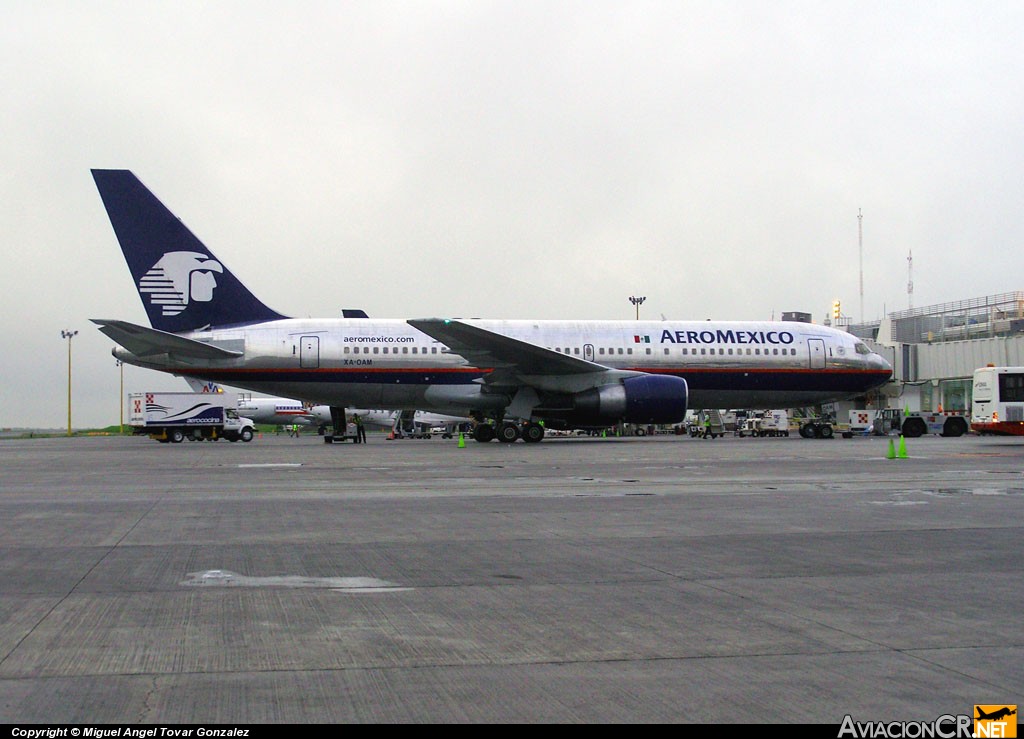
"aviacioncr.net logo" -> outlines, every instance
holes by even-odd
[[[945,714],[932,721],[877,721],[857,722],[848,714],[844,718],[836,739],[969,739],[971,735],[972,716],[967,715],[957,715]]]
[[[212,300],[217,281],[214,273],[223,273],[223,267],[219,262],[202,253],[187,251],[167,252],[141,279],[139,283],[140,293],[149,294],[152,305],[161,307],[163,316],[174,316],[180,314],[192,302],[208,302]]]
[[[973,737],[981,739],[1015,739],[1017,735],[1017,705],[996,705],[976,704],[974,708],[975,712]]]

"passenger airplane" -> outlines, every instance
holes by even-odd
[[[283,398],[257,397],[240,397],[237,408],[240,415],[247,417],[258,424],[289,425],[294,424],[317,427],[322,434],[327,427],[334,425],[330,406],[305,404],[299,401]],[[401,434],[423,427],[451,429],[471,419],[417,411],[408,412],[351,408],[346,408],[346,418],[358,415],[367,427],[389,430]],[[344,434],[345,427],[335,433]]]
[[[316,405],[292,399],[273,397],[254,397],[245,392],[238,397],[237,409],[240,414],[258,424],[283,425],[315,425],[322,431],[333,423],[330,408],[326,405]],[[346,408],[348,416],[359,415],[365,425],[404,433],[421,427],[454,429],[458,425],[471,421],[468,417],[461,417],[416,411],[394,411]],[[222,393],[226,390],[216,383],[201,380],[191,377],[184,377],[195,393]]]
[[[238,401],[238,410],[241,415],[252,419],[255,423],[277,425],[289,425],[293,424],[325,426],[331,423],[330,411],[327,406],[317,406],[304,404],[300,401],[282,398],[248,397],[240,397]]]
[[[93,319],[101,331],[123,347],[113,352],[122,361],[166,372],[331,406],[335,420],[344,419],[345,407],[417,409],[476,418],[475,440],[541,441],[545,429],[608,426],[620,421],[644,424],[681,423],[689,405],[700,408],[774,408],[801,407],[859,395],[889,380],[891,365],[853,335],[829,327],[793,322],[683,322],[345,318],[301,319],[284,317],[261,302],[128,170],[91,171],[153,328],[117,320]]]

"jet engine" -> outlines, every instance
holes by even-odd
[[[621,420],[629,423],[646,424],[668,424],[682,422],[687,409],[688,389],[686,381],[679,377],[667,375],[644,375],[625,379],[622,383],[601,386],[574,395],[572,420],[615,422]]]

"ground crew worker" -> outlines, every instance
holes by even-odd
[[[356,443],[366,443],[366,435],[364,423],[360,416],[357,413],[354,418],[357,434]]]

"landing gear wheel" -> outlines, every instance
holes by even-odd
[[[833,438],[833,429],[831,425],[826,424],[820,427],[820,437],[826,439]]]
[[[495,432],[493,426],[481,423],[475,426],[472,433],[474,440],[483,443],[489,442],[495,438]]]
[[[544,427],[536,423],[527,423],[523,429],[521,434],[524,441],[528,443],[536,443],[541,441],[545,435]]]
[[[500,442],[507,443],[513,443],[518,440],[520,434],[517,425],[510,423],[504,423],[498,431],[498,436]]]

